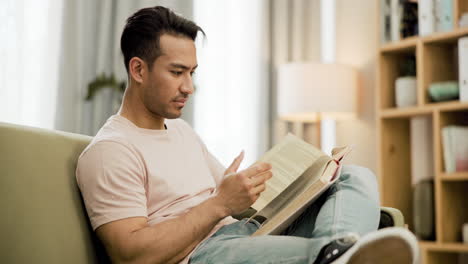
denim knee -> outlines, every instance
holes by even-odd
[[[358,189],[362,190],[372,197],[378,202],[379,201],[378,186],[376,175],[369,169],[365,167],[354,165],[344,165],[342,169],[339,181],[348,184],[357,188]]]

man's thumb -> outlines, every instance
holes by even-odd
[[[238,172],[237,171],[244,157],[244,151],[242,151],[234,160],[231,164],[226,171],[226,174]]]

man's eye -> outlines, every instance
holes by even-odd
[[[192,76],[196,73],[193,71],[189,73],[191,74],[190,75]]]
[[[184,72],[181,71],[171,71],[175,76],[179,76]]]

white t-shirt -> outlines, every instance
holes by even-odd
[[[104,224],[121,219],[140,216],[147,217],[150,226],[160,222],[174,218],[184,213],[212,196],[222,180],[225,169],[209,151],[198,136],[187,123],[180,119],[166,120],[167,130],[156,130],[140,128],[127,119],[118,115],[110,117],[94,138],[90,144],[79,157],[76,173],[78,185],[81,191],[93,230]],[[237,221],[230,217],[222,220],[210,233],[210,235],[222,226]],[[187,257],[182,263],[189,262]]]

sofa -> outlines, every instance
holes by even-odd
[[[0,191],[1,195],[0,206],[2,214],[0,218],[0,263],[7,263],[108,263],[109,261],[102,246],[91,229],[75,178],[75,171],[77,159],[82,151],[89,143],[92,138],[88,136],[10,124],[0,122]],[[381,227],[403,225],[403,217],[399,211],[391,208],[383,208],[381,216]]]

